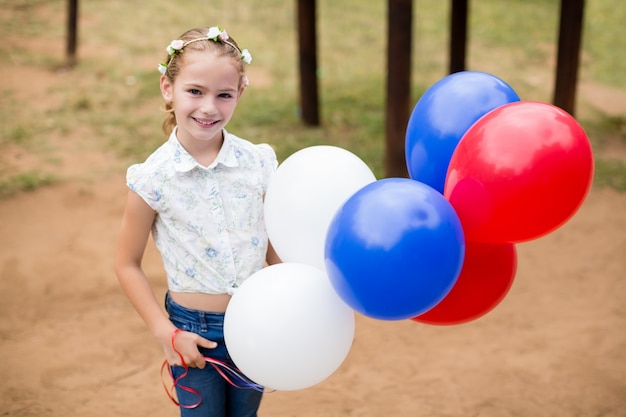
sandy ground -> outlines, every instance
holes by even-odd
[[[492,313],[472,323],[448,327],[431,326],[410,321],[388,322],[358,316],[355,341],[346,362],[330,378],[306,390],[266,394],[260,416],[291,417],[390,417],[625,417],[626,409],[626,195],[605,189],[593,189],[582,208],[564,227],[545,237],[518,246],[519,266],[515,282],[508,296]],[[121,170],[113,168],[99,149],[87,149],[76,155],[76,140],[58,144],[60,151],[75,158],[64,165],[74,179],[0,201],[0,416],[42,417],[177,416],[177,407],[169,401],[161,384],[162,351],[121,292],[113,271],[113,256],[126,190]],[[19,85],[23,95],[31,98],[33,105],[41,105],[42,85],[50,76],[36,69],[4,70],[7,85]],[[581,85],[581,95],[609,114],[625,114],[626,92]],[[160,298],[165,292],[165,279],[156,250],[150,245],[144,264]],[[14,155],[25,166],[39,163],[24,153]],[[610,153],[626,158],[623,145]],[[34,81],[28,85],[18,82],[23,75]],[[86,178],[81,174],[86,168],[97,174]]]
[[[471,323],[449,327],[431,326],[410,321],[390,322],[358,316],[355,342],[347,359],[335,374],[316,386],[304,390],[271,393],[265,396],[261,411],[262,416],[598,416],[611,417],[626,416],[626,235],[626,194],[594,189],[579,212],[564,227],[545,237],[518,246],[519,266],[514,286],[501,305],[485,317]],[[2,294],[0,330],[1,367],[0,414],[8,416],[174,416],[178,413],[161,386],[159,370],[163,354],[118,287],[112,265],[125,188],[122,174],[115,174],[97,181],[73,181],[0,201],[0,289]],[[165,292],[164,279],[157,253],[150,247],[144,263],[160,297]]]

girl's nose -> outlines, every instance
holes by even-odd
[[[200,111],[205,114],[213,114],[216,110],[215,102],[214,102],[213,98],[209,97],[205,97],[202,101],[200,108]]]

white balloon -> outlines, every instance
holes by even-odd
[[[336,212],[351,196],[366,185],[377,180],[369,167],[358,157],[345,149],[333,146],[320,145],[302,149],[289,156],[278,168],[269,186],[265,197],[264,216],[269,239],[280,258],[285,262],[303,263],[325,269],[324,250],[327,231]]]
[[[279,390],[299,390],[315,385],[330,376],[344,361],[352,345],[355,329],[354,311],[338,297],[325,273],[317,268],[305,264],[283,263],[267,267],[250,276],[234,294],[225,313],[224,326],[225,343],[230,355],[238,369],[255,382],[268,388]]]

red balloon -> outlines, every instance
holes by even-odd
[[[470,127],[458,144],[450,162],[444,189],[444,194],[460,216],[467,241],[494,243],[517,243],[537,238],[555,230],[563,224],[578,210],[589,191],[593,177],[593,155],[589,140],[584,130],[572,116],[558,107],[540,102],[521,101],[503,105],[486,114]]]
[[[475,320],[483,316],[495,308],[505,297],[512,285],[515,276],[517,265],[517,256],[515,246],[511,244],[486,244],[467,242],[465,257],[461,273],[457,281],[448,295],[434,307],[425,313],[410,319],[417,322],[436,325],[449,325],[460,324]]]

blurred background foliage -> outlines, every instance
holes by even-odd
[[[321,127],[306,127],[299,118],[297,55],[296,1],[277,0],[234,0],[226,2],[141,0],[80,1],[78,65],[72,70],[64,69],[67,1],[61,0],[3,0],[0,15],[0,54],[6,82],[0,87],[0,195],[8,195],[20,189],[32,189],[64,178],[65,164],[62,152],[100,152],[110,158],[111,172],[122,172],[128,164],[143,159],[165,139],[160,127],[163,115],[156,67],[165,55],[165,46],[190,27],[220,25],[254,56],[248,72],[251,82],[228,129],[252,141],[272,143],[281,160],[302,147],[328,143],[345,148],[361,157],[379,177],[383,176],[385,92],[386,1],[338,0],[317,0]],[[524,100],[550,101],[553,94],[559,11],[559,0],[470,1],[468,69],[492,73],[510,84]],[[626,8],[621,0],[587,1],[579,78],[593,92],[595,87],[616,91],[614,100],[622,100],[626,87],[626,30]],[[415,103],[429,86],[447,74],[449,2],[414,0],[412,94]],[[598,108],[579,91],[576,117],[589,134],[596,157],[596,185],[626,190],[626,130],[623,113],[615,113]]]

